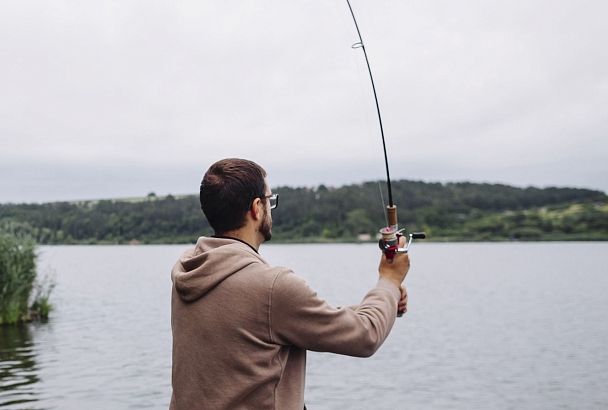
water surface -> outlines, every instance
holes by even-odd
[[[608,323],[606,317],[608,310],[608,243],[554,243],[432,244],[416,244],[412,251],[412,268],[407,280],[410,297],[409,311],[396,325],[388,340],[376,355],[366,360],[321,353],[309,353],[306,399],[310,409],[555,409],[596,409],[608,407]],[[170,268],[185,246],[42,246],[39,264],[41,272],[54,272],[57,285],[52,300],[56,308],[48,323],[13,327],[0,327],[0,407],[15,409],[167,409],[170,396],[171,335],[170,330]],[[261,254],[272,264],[291,267],[333,305],[356,304],[375,282],[379,254],[375,245],[263,245]]]

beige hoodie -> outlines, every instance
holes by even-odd
[[[385,340],[395,320],[400,292],[394,284],[381,279],[365,297],[359,306],[344,308],[334,308],[318,297],[312,289],[289,269],[271,266],[246,244],[234,239],[201,237],[194,248],[184,253],[173,268],[172,315],[173,350],[171,410],[257,409],[302,410],[304,403],[304,389],[306,358],[306,350],[321,351],[363,357],[372,355]]]

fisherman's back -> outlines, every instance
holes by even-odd
[[[172,273],[174,284],[172,298],[173,358],[173,392],[171,410],[200,409],[302,409],[305,371],[305,350],[276,343],[271,339],[271,318],[272,288],[278,276],[287,273],[285,269],[271,267],[247,245],[231,239],[215,238],[200,238],[195,248],[185,253],[175,266]]]

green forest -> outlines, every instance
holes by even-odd
[[[426,231],[429,240],[444,241],[568,240],[608,240],[608,197],[601,191],[573,188],[521,188],[498,184],[460,183],[430,183],[418,181],[400,180],[392,182],[394,202],[398,205],[400,227],[405,227],[407,232]],[[213,234],[200,209],[197,195],[159,197],[151,192],[147,197],[127,200],[99,200],[34,204],[0,204],[0,226],[9,226],[12,231],[23,231],[42,244],[193,243],[198,236]],[[369,238],[374,241],[378,229],[386,225],[380,191],[387,192],[385,183],[367,182],[337,187],[275,187],[272,191],[280,194],[279,207],[273,211],[273,242],[311,242],[354,241]]]

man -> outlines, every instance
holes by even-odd
[[[213,164],[205,174],[200,189],[201,207],[216,235],[199,238],[195,247],[183,254],[172,270],[173,391],[171,410],[214,409],[253,409],[302,410],[304,406],[304,391],[306,350],[322,351],[364,357],[372,355],[387,337],[398,311],[405,312],[407,296],[401,284],[409,268],[408,254],[398,254],[391,264],[382,256],[379,268],[379,281],[358,306],[334,309],[324,301],[300,278],[287,268],[270,266],[258,253],[260,245],[271,238],[272,224],[271,210],[278,204],[278,196],[273,195],[267,183],[265,171],[252,161],[240,159],[224,159]]]

